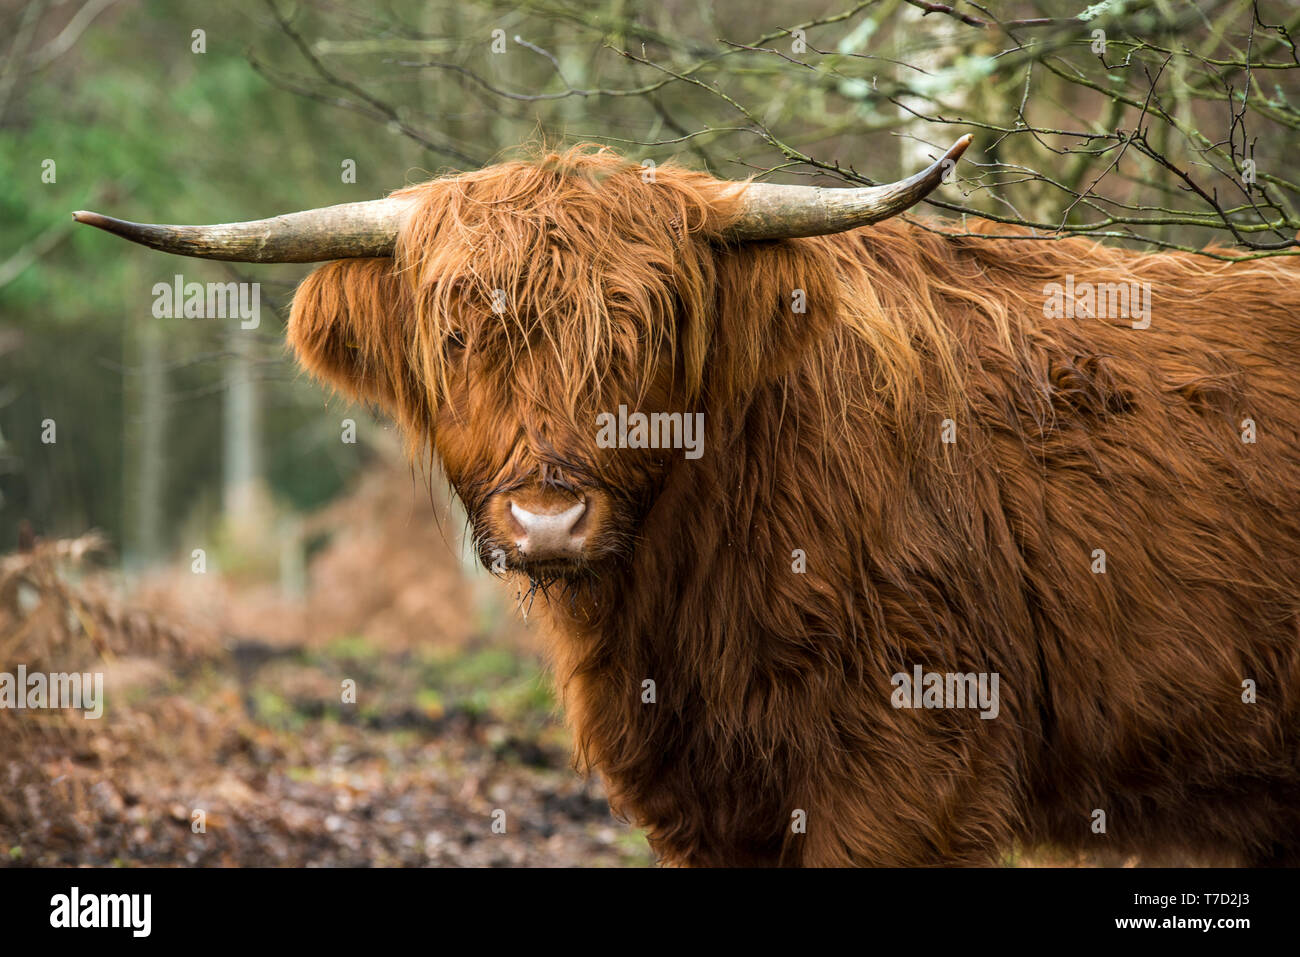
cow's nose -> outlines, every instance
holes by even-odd
[[[520,534],[516,538],[515,544],[526,557],[535,559],[545,557],[571,557],[580,555],[585,536],[578,533],[578,526],[586,510],[586,501],[579,501],[564,511],[543,513],[528,511],[514,502],[510,502],[510,511]]]

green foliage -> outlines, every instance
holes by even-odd
[[[350,411],[339,401],[326,411],[320,391],[295,373],[284,354],[274,305],[284,306],[306,267],[251,269],[161,255],[71,224],[70,212],[85,207],[136,220],[195,222],[258,217],[300,206],[371,198],[400,183],[418,149],[375,134],[367,121],[273,88],[250,67],[246,54],[251,36],[259,37],[264,55],[287,56],[287,40],[265,24],[262,4],[213,5],[189,2],[124,5],[101,17],[70,51],[18,87],[0,121],[0,179],[15,186],[0,193],[1,261],[47,236],[54,243],[0,288],[0,343],[16,333],[17,348],[0,348],[0,552],[12,545],[22,520],[44,536],[74,535],[94,526],[106,532],[120,556],[138,552],[142,562],[188,553],[187,530],[217,522],[221,500],[225,325],[221,320],[154,319],[152,287],[181,272],[188,281],[259,280],[264,288],[256,361],[263,420],[263,470],[274,498],[292,508],[313,508],[331,499],[367,461],[363,447],[340,447],[337,422]],[[157,501],[140,502],[144,403],[163,419]],[[147,396],[142,369],[149,360],[165,371],[162,395]],[[362,173],[355,185],[340,182],[338,156],[355,158]],[[141,514],[157,512],[158,542],[141,541]],[[191,53],[191,31],[200,25],[207,31],[207,53]],[[146,328],[158,335],[158,354],[147,358],[140,345]],[[57,445],[41,444],[41,422],[57,422]],[[45,159],[55,160],[55,183],[41,182]]]

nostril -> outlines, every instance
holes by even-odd
[[[529,531],[533,514],[521,508],[512,501],[509,505],[509,510],[513,524],[521,539],[526,539]]]
[[[508,509],[512,528],[510,529],[517,537],[523,537],[527,535],[527,524],[523,516],[528,516],[531,514],[521,509],[512,501],[508,503]]]
[[[577,503],[575,516],[568,530],[571,536],[577,536],[585,532],[585,521],[587,514],[587,502],[585,498]]]

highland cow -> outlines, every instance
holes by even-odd
[[[83,212],[76,218],[171,252],[247,261],[321,261],[294,299],[287,336],[299,362],[330,387],[391,412],[419,460],[438,461],[469,514],[480,558],[534,589],[581,767],[601,774],[612,808],[643,829],[663,862],[686,865],[979,865],[1040,845],[1157,860],[1300,864],[1300,266],[1291,257],[1232,263],[1181,253],[1141,254],[1082,241],[1021,241],[986,223],[975,237],[896,217],[938,184],[966,142],[924,173],[893,186],[845,190],[730,183],[671,165],[648,172],[605,149],[582,148],[435,180],[375,201],[220,227],[138,226]],[[704,417],[700,455],[638,441],[598,442],[599,420],[620,411]],[[1079,299],[1078,289],[1123,288],[1146,294],[1144,322]],[[952,699],[964,686],[967,698],[997,694],[997,708]]]

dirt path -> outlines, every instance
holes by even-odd
[[[619,866],[648,864],[651,859],[643,838],[612,818],[597,785],[584,781],[569,768],[565,732],[552,715],[544,680],[531,661],[492,649],[465,656],[388,655],[354,640],[313,652],[236,641],[228,654],[183,674],[166,675],[138,660],[119,664],[113,680],[124,683],[123,667],[136,670],[136,694],[146,706],[91,722],[72,718],[59,733],[28,729],[26,752],[0,767],[0,853],[8,863],[121,865],[502,866]],[[346,673],[359,687],[356,705],[343,703],[339,689]],[[386,689],[367,703],[367,687]]]

